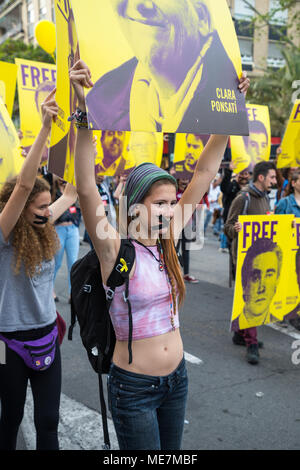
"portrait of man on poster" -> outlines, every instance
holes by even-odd
[[[280,320],[270,312],[272,301],[276,293],[282,265],[282,249],[274,242],[268,238],[259,238],[249,247],[242,266],[242,283],[244,306],[243,312],[232,322],[232,330],[235,331],[244,327],[249,328]]]
[[[244,136],[243,138],[245,146],[247,153],[251,158],[251,166],[253,167],[259,162],[268,160],[270,150],[269,143],[269,139],[267,129],[262,121],[257,120],[255,121],[249,121],[249,136]]]
[[[211,0],[111,0],[110,4],[117,18],[121,30],[133,52],[134,57],[98,79],[94,77],[96,83],[86,97],[90,129],[102,129],[155,132],[226,133],[230,134],[233,129],[240,129],[240,135],[248,135],[248,125],[243,96],[238,90],[238,77],[234,66],[226,51],[213,22]],[[235,112],[226,113],[212,108],[212,99],[216,99],[216,89],[221,95],[223,90],[231,90],[229,100],[233,98],[232,89],[235,93]]]

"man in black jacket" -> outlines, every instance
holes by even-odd
[[[238,193],[242,188],[248,184],[250,177],[250,173],[247,168],[241,172],[237,174],[236,178],[232,179],[232,174],[234,167],[234,163],[230,162],[229,168],[224,168],[224,176],[220,185],[221,191],[223,195],[222,201],[223,205],[223,217],[224,223],[226,222],[229,210],[232,202]]]

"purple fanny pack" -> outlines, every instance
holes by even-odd
[[[56,325],[51,332],[47,335],[37,340],[29,341],[20,341],[13,339],[9,339],[4,336],[0,334],[0,339],[6,343],[9,348],[17,353],[24,361],[26,365],[36,371],[40,371],[45,370],[53,363],[55,356],[56,345],[56,341],[58,334],[58,330]]]

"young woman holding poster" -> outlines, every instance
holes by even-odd
[[[0,394],[1,408],[0,431],[0,450],[15,450],[18,430],[23,417],[28,380],[30,380],[34,401],[34,418],[37,435],[37,450],[57,450],[59,446],[57,434],[61,385],[61,365],[57,321],[57,314],[53,297],[54,256],[59,246],[58,240],[53,223],[77,198],[76,190],[69,184],[63,196],[51,205],[50,187],[47,182],[37,176],[43,150],[50,132],[52,121],[57,115],[58,107],[54,99],[55,90],[49,94],[42,106],[43,120],[42,127],[24,162],[21,172],[17,177],[6,181],[0,192],[0,341],[6,344],[6,360],[0,364]]]
[[[109,403],[121,450],[180,450],[182,440],[188,381],[179,326],[178,308],[184,300],[185,288],[174,245],[188,220],[218,171],[228,140],[227,136],[215,135],[210,138],[198,162],[192,179],[178,204],[176,198],[176,180],[167,172],[150,163],[141,164],[128,176],[124,192],[129,223],[127,235],[135,246],[136,259],[130,273],[129,290],[133,316],[132,363],[128,363],[128,309],[123,297],[124,286],[117,288],[110,312],[117,339],[108,380]],[[120,235],[108,222],[95,183],[92,131],[88,131],[83,87],[89,88],[93,86],[89,69],[81,60],[70,69],[70,78],[78,98],[79,109],[75,114],[78,124],[78,135],[75,156],[75,171],[78,194],[85,223],[100,261],[103,282],[105,288],[107,280],[113,269],[120,249]],[[246,92],[250,82],[244,75],[239,84],[240,92]],[[141,229],[134,234],[134,228],[138,225]],[[190,210],[183,210],[187,204]]]

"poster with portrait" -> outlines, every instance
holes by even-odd
[[[234,172],[237,174],[248,168],[252,171],[253,167],[260,161],[265,161],[269,160],[271,151],[271,128],[270,123],[269,108],[266,106],[251,104],[246,105],[249,124],[249,136],[231,136],[231,146],[232,160],[235,166]]]
[[[144,162],[151,162],[160,167],[163,153],[163,133],[157,133],[132,132],[114,131],[94,131],[94,135],[97,139],[96,152],[96,175],[115,176],[128,175],[135,167]]]
[[[87,2],[72,0],[72,4],[80,48],[80,56],[90,69],[94,86],[86,91],[89,125],[91,129],[129,131],[240,135],[249,135],[244,95],[238,91],[238,80],[242,73],[240,52],[235,30],[226,0],[163,0],[154,0],[147,2],[126,2],[122,0],[91,0]]]
[[[5,105],[0,97],[0,187],[6,180],[15,176],[20,172],[24,160],[21,156],[20,144],[19,137]]]
[[[32,145],[41,128],[42,122],[42,114],[41,105],[50,92],[55,88],[56,82],[56,65],[16,58],[15,61],[18,67],[17,79],[20,115],[20,129],[22,133],[22,145],[27,153]],[[50,136],[49,138],[42,159],[45,164],[48,158],[48,150],[50,143]]]
[[[300,167],[300,98],[294,104],[283,139],[281,146],[282,151],[278,159],[277,166],[278,168],[293,167]]]
[[[175,140],[174,157],[172,171],[173,176],[178,179],[191,180],[197,163],[208,140],[210,136],[208,135],[186,134],[176,134]]]
[[[8,63],[0,61],[0,97],[7,107],[8,112],[10,117],[12,116],[16,85],[17,75],[17,64]]]
[[[285,320],[292,320],[296,318],[300,317],[300,218],[295,218],[294,221],[292,231],[292,258],[291,263],[288,274],[289,278],[288,282],[290,287],[288,294],[286,298],[286,308],[287,312],[284,317]]]
[[[56,100],[59,107],[58,117],[52,127],[48,166],[48,170],[70,183],[75,185],[74,164],[74,157],[76,134],[76,128],[73,121],[69,121],[68,119],[76,109],[76,99],[74,91],[69,79],[69,68],[73,67],[78,44],[76,30],[71,6],[69,0],[55,0],[55,6],[57,46],[56,50],[57,72],[57,85]]]
[[[239,221],[242,225],[242,229],[239,233],[237,266],[234,298],[231,323],[231,330],[235,331],[283,320],[286,315],[293,305],[287,305],[287,298],[295,297],[295,302],[298,295],[298,288],[295,275],[291,280],[291,267],[293,263],[293,234],[292,223],[294,215],[254,215],[252,216],[240,216]]]

